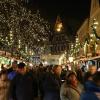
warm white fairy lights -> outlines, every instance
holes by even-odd
[[[36,13],[32,13],[32,12],[23,7],[21,1],[23,0],[0,0],[0,42],[3,42],[4,45],[7,41],[7,44],[11,44],[12,42],[12,45],[16,46],[16,48],[17,48],[19,44],[19,40],[18,42],[19,38],[21,42],[20,43],[20,48],[24,48],[25,49],[26,44],[28,49],[34,49],[34,47],[40,46],[41,48],[42,44],[44,46],[46,42],[48,42],[49,38],[48,40],[48,35],[50,32],[50,27],[48,23],[49,22],[47,22],[42,18],[41,17],[38,10]]]

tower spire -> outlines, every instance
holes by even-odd
[[[55,25],[55,31],[60,32],[61,31],[63,27],[62,21],[60,17],[61,16],[57,16],[56,22]]]

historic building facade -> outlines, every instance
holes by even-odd
[[[90,16],[89,18],[85,19],[85,20],[77,32],[77,33],[79,40],[80,43],[82,48],[81,48],[79,52],[81,52],[81,56],[89,57],[93,57],[100,56],[100,11],[99,0],[91,0]]]
[[[69,42],[68,37],[65,33],[62,22],[59,16],[57,16],[57,19],[55,25],[53,34],[52,39],[50,42],[51,42],[51,54],[58,55],[62,54],[68,49],[67,45],[69,45],[67,43]]]

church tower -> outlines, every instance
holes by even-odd
[[[60,16],[57,16],[57,17],[54,29],[56,33],[57,32],[61,32],[63,28],[63,24],[61,19]]]
[[[60,16],[57,16],[54,27],[53,36],[51,44],[52,44],[51,49],[51,54],[58,55],[59,55],[65,52],[65,51],[67,47],[67,43],[66,43],[68,40],[68,38],[66,34],[64,33],[66,33],[64,29],[62,20],[61,20]]]

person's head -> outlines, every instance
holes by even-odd
[[[59,65],[55,65],[52,70],[53,70],[53,71],[55,74],[60,76],[62,69],[63,68]]]
[[[22,74],[25,74],[26,72],[25,65],[26,64],[22,62],[18,64],[18,70],[17,71]]]
[[[51,72],[53,68],[53,65],[49,65],[51,66],[47,66],[47,72]]]
[[[72,85],[76,87],[77,87],[78,83],[77,77],[75,73],[73,72],[72,72],[68,74],[67,79],[67,84]]]
[[[93,76],[93,81],[96,85],[100,87],[100,72],[98,70]]]
[[[39,65],[41,67],[43,67],[42,61]]]
[[[16,70],[17,66],[17,61],[13,61],[12,64],[13,71],[14,70]]]
[[[89,67],[89,71],[92,75],[96,73],[97,69],[95,65],[90,65]]]

